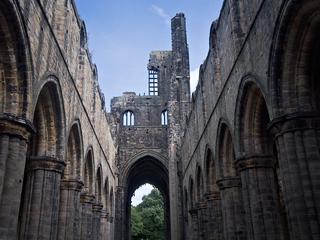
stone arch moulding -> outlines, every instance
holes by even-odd
[[[54,156],[63,161],[65,156],[66,148],[66,125],[65,110],[63,102],[62,91],[58,80],[55,76],[51,75],[41,83],[35,96],[34,101],[32,112],[32,121],[35,126],[35,121],[37,116],[41,118],[42,117],[47,118],[45,117],[53,118],[51,119],[56,125],[54,131],[56,130],[57,142],[53,144],[57,147],[57,151]],[[48,115],[39,114],[44,110],[53,111]],[[46,125],[42,127],[48,128],[49,126]],[[48,105],[46,109],[46,105]]]
[[[31,90],[33,75],[32,57],[30,49],[30,44],[26,26],[22,16],[21,10],[15,1],[3,0],[0,4],[0,15],[2,15],[3,22],[0,23],[0,31],[6,31],[6,33],[0,33],[5,37],[1,40],[0,45],[4,44],[4,47],[14,49],[13,53],[9,53],[6,49],[4,54],[8,56],[14,54],[14,61],[7,59],[10,64],[9,68],[15,68],[12,72],[16,71],[16,76],[9,76],[11,79],[9,83],[21,92],[17,97],[12,94],[8,96],[4,93],[0,93],[0,95],[3,99],[3,103],[0,104],[6,114],[12,115],[27,120],[32,119],[32,112],[30,108],[30,105],[32,97]],[[16,101],[18,105],[8,106],[7,105]],[[1,90],[6,92],[6,86]],[[2,9],[5,13],[3,16]],[[13,95],[15,99],[11,99]]]
[[[265,103],[267,108],[268,114],[270,117],[270,104],[268,104],[268,100],[267,95],[263,89],[260,83],[257,79],[258,79],[255,75],[249,74],[242,78],[238,91],[236,102],[234,118],[234,124],[235,128],[234,135],[234,146],[235,154],[237,158],[242,156],[243,154],[243,150],[241,144],[241,139],[242,135],[240,132],[242,128],[241,124],[242,122],[243,115],[245,111],[246,101],[247,94],[250,89],[250,87],[255,86],[255,87],[259,92]]]
[[[84,160],[84,163],[82,167],[83,174],[82,175],[83,181],[85,185],[83,186],[88,188],[90,194],[94,194],[95,190],[95,168],[95,162],[94,153],[92,145],[89,145],[87,148]],[[89,179],[86,179],[86,174],[89,174]],[[86,173],[86,168],[88,168],[89,166],[88,173]],[[86,186],[86,184],[90,184],[90,186]],[[91,160],[91,163],[87,161]],[[90,166],[86,165],[89,164],[90,164]],[[91,166],[91,170],[90,168]],[[90,175],[91,173],[91,177]],[[91,159],[88,159],[89,158]]]
[[[233,151],[234,149],[234,132],[232,128],[231,129],[231,125],[228,120],[224,118],[220,118],[217,129],[216,142],[215,151],[215,155],[217,159],[218,159],[216,169],[217,167],[218,171],[215,171],[220,174],[220,175],[215,176],[217,177],[217,179],[221,178],[221,172],[222,167],[223,163],[221,161],[220,156],[221,152],[220,145],[222,137],[222,134],[224,134],[225,129],[230,133],[231,141],[232,139]]]
[[[207,144],[205,149],[204,162],[204,175],[205,189],[206,193],[210,193],[216,191],[217,191],[217,187],[216,183],[217,179],[217,163],[216,165],[214,154],[212,149],[214,149],[208,144]]]
[[[67,147],[68,149],[69,145],[69,141],[72,136],[71,135],[71,134],[75,134],[75,139],[72,141],[75,141],[74,144],[78,145],[79,148],[78,155],[80,155],[76,157],[80,158],[76,160],[78,161],[76,164],[76,177],[80,178],[81,176],[81,170],[84,160],[84,154],[83,137],[81,125],[80,121],[77,117],[72,123],[67,131],[66,139]],[[67,159],[67,152],[68,150],[66,148],[66,161]],[[72,132],[75,131],[77,132]],[[67,165],[66,168],[68,167]]]
[[[276,26],[273,35],[273,39],[269,58],[268,81],[268,86],[271,98],[272,114],[272,119],[281,117],[286,114],[293,114],[297,112],[311,113],[319,111],[319,106],[316,106],[318,109],[314,109],[314,105],[312,97],[312,87],[310,81],[312,69],[310,56],[319,51],[318,49],[314,49],[314,45],[318,45],[319,40],[320,18],[320,2],[308,0],[304,1],[300,1],[286,0],[283,4],[277,19]],[[318,62],[320,57],[318,56]]]
[[[136,162],[145,157],[151,157],[156,159],[160,161],[163,165],[163,166],[167,167],[168,163],[168,159],[164,156],[154,151],[150,150],[146,151],[142,151],[133,156],[130,160],[128,160],[124,167],[122,172],[122,176],[127,176],[131,168]],[[121,179],[124,180],[125,180],[125,178]]]

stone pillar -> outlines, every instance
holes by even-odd
[[[80,239],[83,240],[94,240],[93,237],[93,205],[95,197],[92,195],[87,193],[83,193],[80,197],[81,215],[81,222]]]
[[[32,125],[25,120],[16,118],[11,116],[4,116],[1,113],[0,118],[0,234],[1,238],[9,240],[16,239],[20,202],[23,183],[26,158],[27,144],[27,139],[29,138],[30,132],[33,132]]]
[[[103,209],[101,213],[101,217],[100,224],[101,222],[100,235],[101,240],[108,240],[110,239],[109,234],[110,234],[108,218],[109,218],[109,214],[108,214],[107,210]]]
[[[82,182],[78,180],[62,180],[60,189],[60,204],[59,217],[58,240],[80,239],[80,193],[83,186]]]
[[[110,240],[113,240],[114,238],[114,218],[111,216],[109,216],[109,226],[110,236]]]
[[[44,156],[42,157],[31,157],[28,161],[27,166],[25,190],[22,209],[20,232],[20,239],[51,239],[49,240],[57,239],[59,210],[60,194],[60,185],[61,175],[65,166],[64,162],[51,157]]]
[[[320,239],[320,148],[320,117],[313,114],[300,114],[288,115],[274,120],[271,127],[276,136],[275,140],[277,146],[280,176],[284,197],[284,201],[287,211],[287,215],[291,240],[306,239],[311,240]]]
[[[223,240],[223,229],[221,205],[221,200],[220,193],[218,192],[211,192],[206,194],[207,204],[208,208],[207,213],[208,214],[207,221],[207,228],[206,226],[207,238],[209,240]]]
[[[126,240],[128,237],[126,232],[128,228],[127,227],[126,205],[125,198],[126,200],[125,192],[126,194],[126,189],[122,186],[118,186],[116,192],[115,211],[115,230],[114,228],[115,234],[115,239],[118,240]],[[111,235],[111,224],[109,222],[109,231]],[[111,217],[109,214],[109,218]]]
[[[192,235],[192,240],[198,240],[200,239],[199,228],[198,211],[198,210],[199,209],[193,208],[189,210],[189,212],[191,216]]]
[[[216,182],[220,188],[222,203],[221,201],[222,209],[223,225],[224,235],[224,239],[230,239],[247,240],[246,235],[246,225],[244,220],[245,218],[241,193],[241,182],[239,177],[226,177]]]
[[[100,240],[101,221],[101,214],[103,206],[103,205],[99,203],[94,203],[96,204],[93,204],[93,237],[94,240]]]
[[[246,214],[247,238],[253,240],[258,239],[273,240],[280,239],[280,220],[277,187],[277,181],[275,175],[275,161],[273,156],[260,154],[262,155],[249,156],[237,160],[237,169],[240,171],[242,187],[242,192],[244,207]]]
[[[199,205],[197,206],[198,210],[198,216],[199,234],[199,239],[206,240],[208,235],[207,234],[207,227],[208,212],[207,205],[205,201],[201,201],[201,202],[197,204]]]

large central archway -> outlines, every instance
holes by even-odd
[[[160,156],[145,153],[138,156],[131,160],[126,168],[123,172],[120,177],[122,179],[123,191],[122,199],[118,199],[117,204],[121,205],[117,208],[121,210],[117,213],[123,216],[119,216],[122,220],[124,226],[122,230],[123,232],[115,239],[122,239],[124,240],[131,239],[131,231],[130,227],[131,217],[131,199],[133,194],[137,188],[146,183],[153,185],[158,188],[161,193],[163,197],[164,203],[164,207],[165,223],[166,229],[165,231],[166,239],[170,239],[170,216],[169,193],[169,181],[168,170],[166,164],[166,160]]]

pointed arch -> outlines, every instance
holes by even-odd
[[[195,191],[194,182],[191,176],[189,178],[189,209],[193,209],[195,206]]]
[[[238,175],[235,168],[235,154],[233,140],[229,126],[229,125],[226,120],[221,119],[219,123],[218,129],[217,142],[217,150],[216,150],[219,161],[218,161],[220,178],[229,177],[234,177]]]
[[[95,189],[95,193],[96,199],[100,204],[102,201],[102,184],[103,174],[101,165],[101,163],[98,167],[96,174]]]
[[[207,193],[211,193],[218,190],[216,182],[217,181],[216,172],[216,168],[213,156],[213,153],[210,147],[208,146],[206,147],[205,160],[205,173],[206,191]]]
[[[272,49],[270,54],[269,69],[269,89],[271,94],[272,112],[274,117],[280,117],[285,114],[292,114],[298,112],[310,113],[315,112],[319,112],[320,108],[319,93],[320,90],[318,65],[320,60],[320,49],[319,45],[320,37],[320,2],[308,0],[304,1],[297,1],[287,0],[283,5],[277,20],[277,27],[274,33]]]
[[[109,179],[107,175],[106,178],[104,185],[104,208],[108,211],[109,209],[109,205],[108,207],[109,201]]]
[[[196,172],[196,202],[199,203],[201,202],[204,196],[204,188],[203,175],[202,170],[199,164],[196,169],[197,169]]]
[[[87,151],[85,159],[84,170],[84,185],[85,191],[86,191],[90,194],[94,194],[94,161],[93,150],[91,146],[90,146]]]
[[[15,2],[4,0],[0,2],[0,36],[1,34],[0,43],[0,113],[4,113],[9,114],[27,119],[31,119],[31,115],[32,113],[29,108],[31,100],[31,96],[30,92],[32,81],[32,65],[29,41],[19,9]]]
[[[235,125],[237,130],[235,133],[236,142],[238,143],[237,148],[238,157],[244,157],[244,155],[267,154],[272,155],[272,138],[268,131],[268,125],[270,121],[268,106],[261,88],[258,84],[254,76],[248,75],[242,80],[239,91],[239,94],[237,98],[237,103],[235,116]]]
[[[33,123],[36,130],[36,132],[32,137],[29,151],[31,156],[45,156],[56,157],[60,159],[64,159],[65,145],[65,116],[63,103],[61,90],[58,79],[54,76],[50,76],[44,83],[40,91],[39,92],[34,111]]]
[[[81,125],[79,120],[76,120],[71,126],[68,136],[66,154],[66,167],[63,174],[63,178],[66,179],[80,179],[81,173],[81,164],[83,161],[83,141],[82,136]]]

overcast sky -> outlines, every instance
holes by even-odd
[[[99,82],[106,99],[107,110],[109,107],[111,97],[122,95],[123,91],[134,91],[137,93],[147,93],[147,65],[149,57],[149,53],[154,50],[171,50],[171,43],[170,20],[177,13],[184,12],[187,22],[187,35],[190,55],[191,83],[191,89],[194,90],[197,82],[199,67],[206,57],[209,46],[209,33],[211,24],[219,15],[223,0],[76,0],[78,11],[81,17],[86,23],[90,51],[93,57],[93,62],[98,66],[98,72]],[[151,186],[146,186],[144,194],[150,192]],[[135,196],[141,196],[140,192]]]

